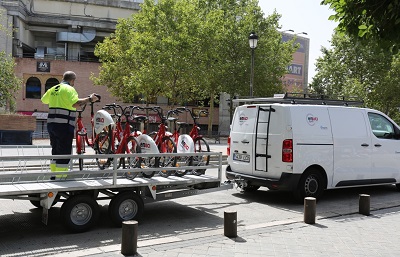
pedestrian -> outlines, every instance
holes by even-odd
[[[72,71],[66,71],[63,75],[63,79],[61,83],[54,86],[45,92],[41,99],[42,103],[49,105],[49,109],[47,121],[47,127],[50,138],[50,142],[52,149],[52,155],[70,155],[72,152],[72,143],[74,136],[76,108],[88,103],[97,101],[98,97],[93,92],[89,97],[83,98],[79,98],[74,86],[76,78],[76,74]],[[69,159],[53,159],[50,164],[50,168],[52,172],[68,171]]]

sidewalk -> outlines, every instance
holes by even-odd
[[[242,224],[238,225],[238,238],[228,238],[224,236],[223,224],[217,229],[213,230],[145,240],[141,239],[138,243],[137,256],[149,257],[158,256],[194,257],[209,256],[322,256],[397,256],[400,249],[400,203],[393,202],[390,207],[380,206],[371,210],[371,216],[365,216],[355,213],[344,214],[340,216],[332,216],[327,218],[317,217],[316,224],[312,225],[304,224],[302,214],[295,219],[277,221],[251,225]],[[111,244],[106,246],[102,246],[76,251],[64,252],[54,256],[92,256],[96,257],[121,256],[121,244]],[[226,153],[226,142],[221,140],[221,144],[211,142],[207,140],[210,144],[211,151]],[[140,225],[138,233],[140,234]]]
[[[247,226],[238,226],[238,238],[228,238],[224,236],[223,228],[212,231],[188,234],[175,237],[163,238],[144,241],[138,241],[137,256],[148,257],[166,256],[187,257],[220,256],[249,256],[253,257],[276,256],[369,256],[397,256],[400,249],[400,207],[395,207],[388,209],[383,209],[372,211],[370,216],[365,216],[358,214],[351,214],[342,216],[316,220],[316,224],[312,225],[305,224],[302,217],[296,220],[290,220]],[[123,256],[120,252],[121,246],[117,244],[75,252],[65,253],[58,256],[94,256],[98,257]]]

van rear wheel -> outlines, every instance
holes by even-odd
[[[299,202],[303,203],[305,197],[313,197],[317,199],[317,200],[321,197],[325,187],[325,181],[319,170],[315,169],[310,169],[303,174],[299,182],[297,189],[294,193],[295,193],[295,197]]]

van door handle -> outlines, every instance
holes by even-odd
[[[242,140],[241,142],[244,144],[248,144],[250,142],[247,140]]]
[[[365,143],[364,143],[360,146],[367,147],[370,145]]]
[[[379,144],[376,144],[373,146],[377,147],[381,147],[383,145]]]

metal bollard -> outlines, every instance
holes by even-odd
[[[316,198],[312,197],[308,197],[304,198],[304,223],[309,224],[315,224],[316,210]]]
[[[225,211],[224,214],[224,235],[227,237],[234,238],[232,237],[237,237],[237,212],[235,211]]]
[[[370,215],[370,195],[364,194],[360,194],[359,197],[359,214],[362,214],[368,216]]]
[[[138,227],[138,222],[136,221],[131,220],[129,221],[123,221],[122,224],[122,236],[121,249],[121,253],[124,255],[133,255],[137,253],[137,247]]]

